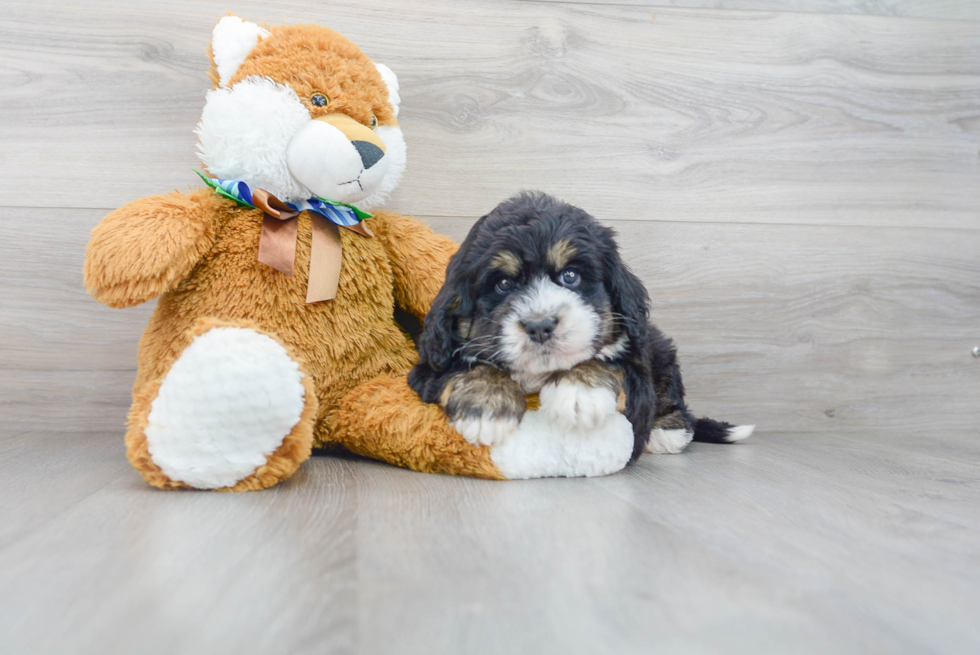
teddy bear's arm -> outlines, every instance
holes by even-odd
[[[425,317],[445,280],[445,273],[449,260],[459,247],[451,239],[435,233],[425,224],[410,218],[384,212],[377,215],[380,220],[370,224],[379,227],[393,272],[395,301],[404,309],[421,320]]]
[[[186,276],[213,244],[218,221],[228,203],[209,190],[198,190],[189,194],[176,192],[139,199],[108,214],[92,231],[84,265],[84,283],[89,293],[98,300],[112,307],[127,307],[145,302],[171,289]]]

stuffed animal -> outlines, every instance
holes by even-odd
[[[126,442],[128,459],[150,485],[162,488],[249,490],[268,487],[288,478],[316,447],[336,447],[419,471],[502,478],[609,473],[626,464],[628,423],[618,414],[618,441],[601,430],[593,443],[578,435],[571,447],[580,457],[569,465],[568,444],[544,447],[537,437],[548,430],[533,413],[495,457],[489,446],[470,443],[450,426],[438,405],[425,404],[407,385],[405,375],[417,361],[416,349],[392,315],[396,305],[423,320],[442,284],[455,244],[412,219],[375,209],[397,185],[406,167],[406,148],[398,122],[398,82],[392,70],[371,61],[357,46],[331,29],[315,25],[260,26],[229,14],[215,25],[210,51],[212,83],[197,130],[205,187],[139,199],[107,215],[93,230],[83,271],[87,290],[110,307],[129,307],[160,297],[140,343]]]

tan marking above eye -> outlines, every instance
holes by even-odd
[[[547,255],[549,263],[556,272],[563,270],[579,251],[566,239],[561,239],[550,246]]]
[[[515,277],[519,275],[521,270],[521,261],[512,251],[499,251],[491,259],[489,264],[491,268],[498,269],[505,273],[507,276]]]

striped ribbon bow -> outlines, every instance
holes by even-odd
[[[259,261],[287,275],[293,275],[298,227],[298,215],[307,210],[312,226],[312,239],[306,303],[310,303],[333,299],[336,295],[342,259],[342,249],[338,225],[368,238],[375,236],[364,220],[372,215],[353,206],[315,197],[294,203],[283,202],[264,189],[251,189],[244,181],[209,178],[199,171],[195,171],[215,192],[244,206],[261,209],[264,213],[258,256]]]

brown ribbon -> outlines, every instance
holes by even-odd
[[[257,260],[289,276],[293,276],[298,229],[298,212],[292,209],[273,195],[262,189],[253,189],[252,194],[252,204],[264,212]],[[312,233],[309,274],[306,302],[311,303],[335,298],[342,264],[342,247],[338,226],[316,212],[307,212],[311,219]],[[360,222],[355,225],[344,227],[365,237],[374,237],[373,233],[366,224]]]

